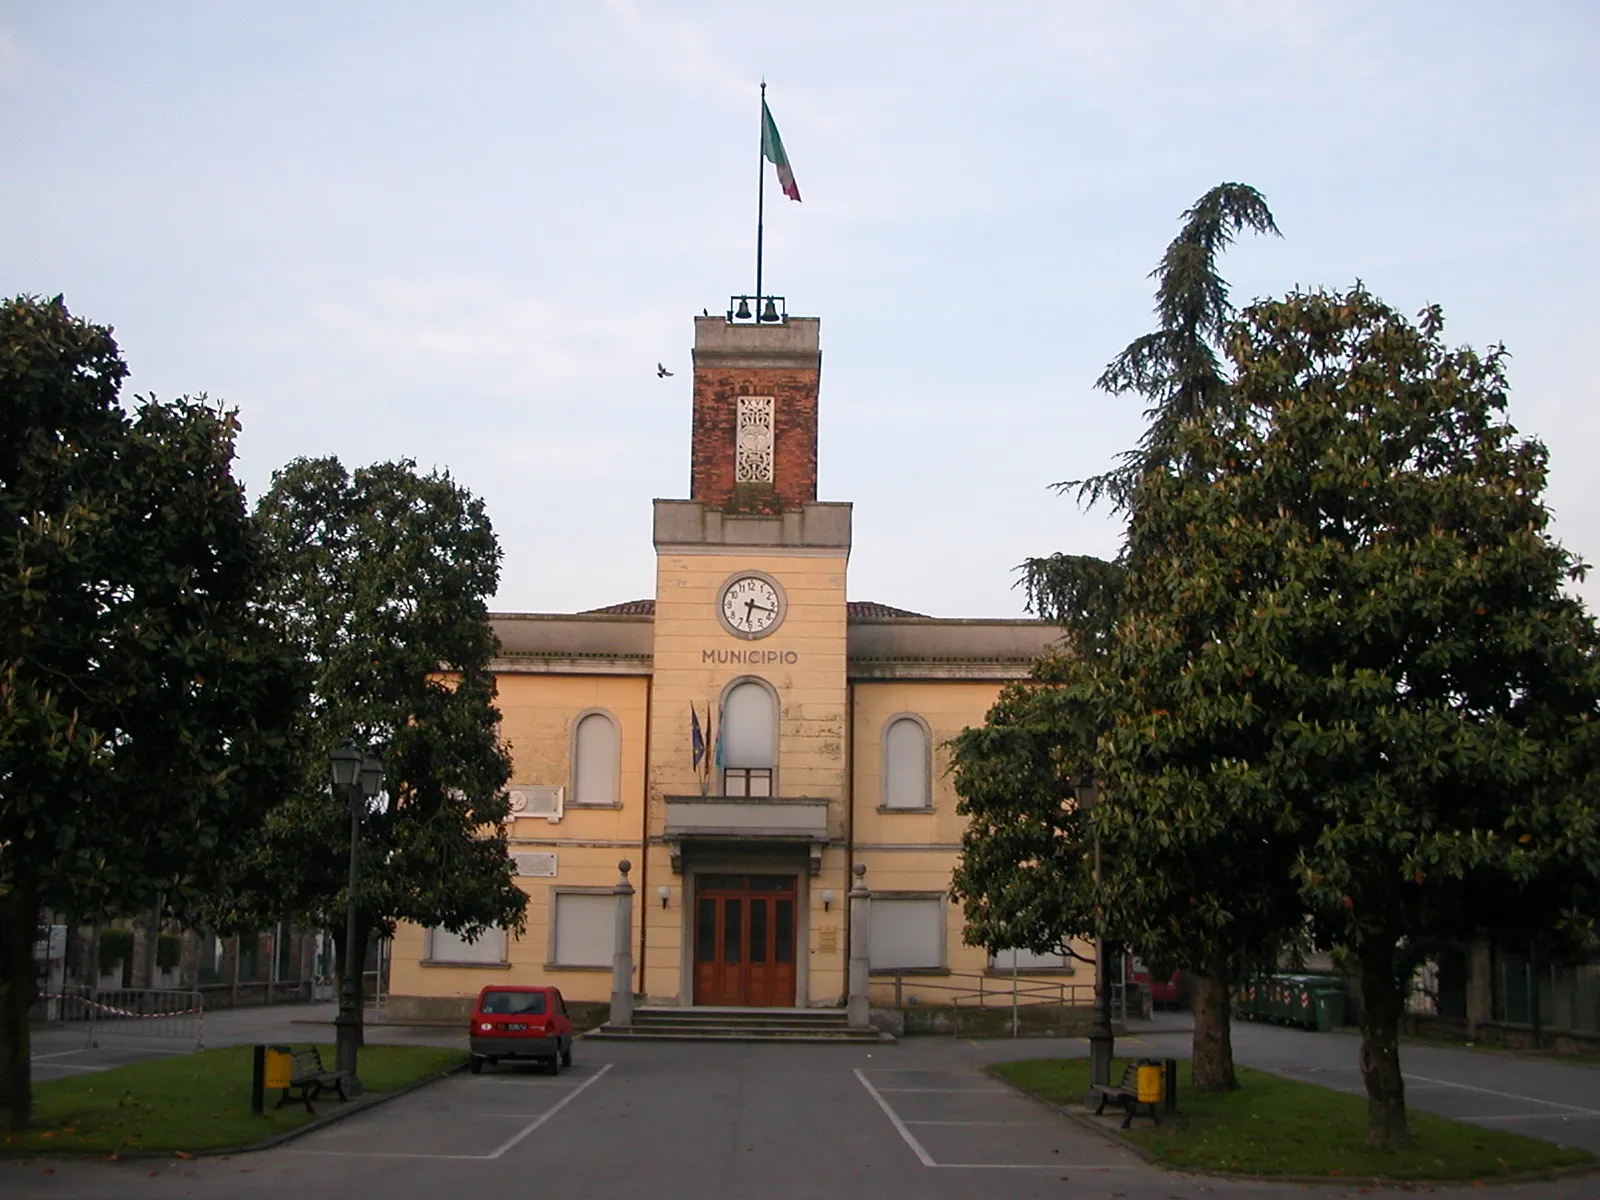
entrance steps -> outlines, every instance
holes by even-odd
[[[875,1029],[850,1028],[844,1009],[663,1007],[636,1007],[631,1026],[613,1027],[609,1022],[586,1035],[588,1039],[648,1041],[692,1041],[869,1044],[895,1041],[891,1036]]]

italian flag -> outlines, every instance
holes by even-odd
[[[779,183],[785,195],[796,202],[802,200],[780,136],[764,98],[762,104],[762,155],[775,165]]]

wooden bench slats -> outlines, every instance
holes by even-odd
[[[336,1093],[340,1101],[348,1100],[344,1088],[345,1072],[327,1069],[321,1059],[319,1050],[314,1046],[293,1053],[291,1060],[290,1084],[284,1090],[276,1107],[281,1108],[293,1099],[304,1104],[309,1113],[316,1114],[312,1101],[326,1092]],[[299,1095],[291,1096],[291,1092],[297,1090]]]

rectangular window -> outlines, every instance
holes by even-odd
[[[767,797],[772,796],[773,769],[769,768],[729,768],[724,771],[724,796]]]
[[[563,892],[551,894],[554,907],[552,962],[558,966],[608,967],[612,965],[615,948],[616,899],[612,893],[582,893]]]
[[[433,962],[472,965],[498,965],[506,962],[506,935],[503,929],[492,927],[481,932],[474,941],[470,942],[442,927],[434,927],[428,932],[429,944],[428,960]]]
[[[996,970],[1026,972],[1033,970],[1061,970],[1068,965],[1066,955],[1057,953],[1045,953],[1039,954],[1023,949],[1005,949],[995,953],[992,959],[992,965]]]
[[[870,966],[873,971],[904,969],[939,969],[945,966],[945,906],[941,897],[909,898],[874,896],[871,901],[870,930]]]

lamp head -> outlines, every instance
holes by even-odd
[[[362,765],[362,754],[348,743],[330,754],[330,768],[332,781],[335,787],[342,789],[351,787],[356,781]]]
[[[1075,789],[1076,801],[1079,808],[1086,811],[1091,810],[1097,802],[1099,789],[1097,778],[1092,768],[1085,770],[1077,782]]]
[[[362,794],[369,800],[377,796],[383,787],[384,771],[381,761],[375,756],[368,754],[361,760],[359,775]]]

